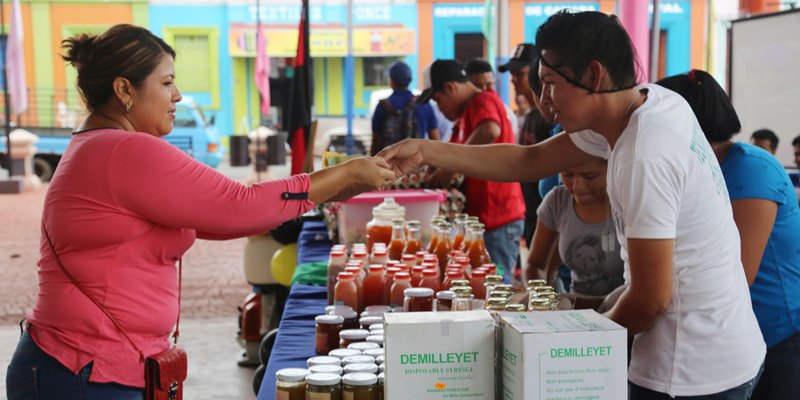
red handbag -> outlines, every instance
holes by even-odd
[[[187,354],[182,348],[174,346],[169,349],[148,357],[145,362],[145,377],[146,387],[145,392],[147,400],[178,400],[182,399],[183,389],[183,382],[187,376]]]
[[[146,357],[125,332],[112,315],[83,289],[66,269],[60,259],[50,238],[46,228],[43,229],[51,249],[62,271],[79,290],[99,308],[100,308],[145,361],[145,400],[182,400],[183,390],[183,383],[187,376],[187,354],[184,349],[177,346],[179,334],[180,309],[182,281],[182,258],[179,262],[179,297],[179,311],[175,330],[173,334],[174,345],[168,349],[153,355]]]

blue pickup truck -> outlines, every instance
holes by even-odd
[[[220,142],[220,136],[217,130],[213,125],[213,118],[209,121],[191,97],[186,96],[177,104],[176,117],[173,124],[173,131],[163,138],[194,158],[214,168],[221,162],[226,149]],[[34,157],[34,172],[44,181],[49,181],[53,174],[71,138],[72,129],[68,128],[34,127],[20,127],[40,136],[36,145],[37,151]],[[0,152],[5,166],[5,136],[0,142]]]

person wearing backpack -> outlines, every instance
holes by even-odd
[[[415,97],[408,88],[412,78],[412,72],[409,66],[401,61],[396,61],[390,65],[388,72],[390,83],[393,93],[387,98],[380,101],[376,108],[372,118],[372,130],[373,134],[371,150],[371,155],[375,155],[382,149],[407,138],[428,138],[439,141],[440,135],[438,128],[438,123],[431,105],[427,104],[419,105],[415,104]]]

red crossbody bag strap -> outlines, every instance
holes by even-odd
[[[69,273],[61,261],[46,228],[43,223],[44,233],[50,247],[63,273],[68,277],[72,284],[76,287],[103,312],[126,339],[137,352],[139,353],[141,360],[145,360],[146,357],[142,351],[125,332],[124,330],[113,316],[96,300],[86,292],[82,286],[78,284],[77,280]],[[182,258],[179,261],[179,311],[174,334],[173,332],[174,343],[177,343],[179,332],[178,326],[180,319],[180,310],[182,278]]]

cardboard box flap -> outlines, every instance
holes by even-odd
[[[430,323],[453,322],[464,322],[485,321],[492,323],[493,319],[487,311],[483,310],[478,310],[474,311],[448,312],[424,312],[402,313],[386,313],[384,322],[385,326],[407,324]]]
[[[609,331],[620,330],[626,329],[598,313],[593,310],[571,310],[569,311],[531,312],[527,313],[500,313],[500,317],[503,323],[507,324],[514,329],[522,333],[546,333],[569,332]]]

